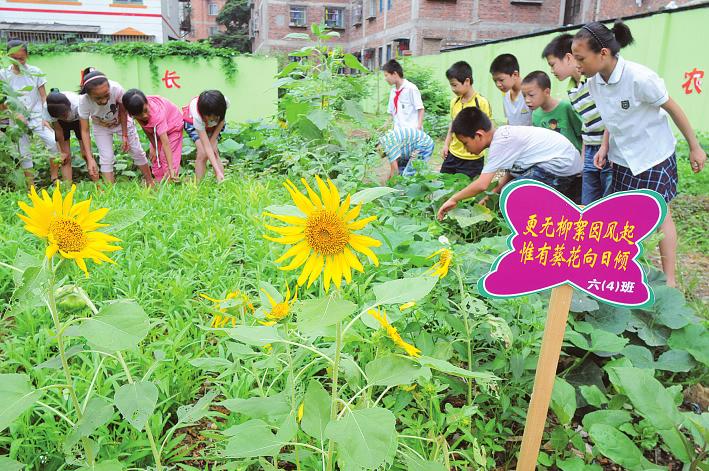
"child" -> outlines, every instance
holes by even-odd
[[[189,104],[182,109],[183,113],[184,129],[194,142],[197,150],[195,165],[195,174],[197,181],[201,180],[206,172],[206,164],[208,160],[214,169],[216,179],[219,183],[224,180],[224,169],[221,162],[217,144],[221,133],[225,125],[225,117],[229,102],[219,90],[209,90],[202,92],[199,96],[192,99]]]
[[[81,131],[78,110],[80,98],[78,94],[69,91],[63,92],[54,90],[47,96],[46,105],[46,113],[45,118],[52,126],[54,130],[55,138],[64,161],[71,163],[70,136],[72,130],[75,137],[81,142]],[[83,144],[81,148],[82,155],[87,165],[87,170],[92,181],[98,181],[99,175],[98,166],[92,154],[87,154]],[[68,180],[72,180],[72,173],[71,164],[69,164],[68,173]]]
[[[501,54],[494,59],[490,67],[490,72],[497,88],[505,94],[503,98],[503,107],[508,125],[532,125],[532,115],[521,94],[522,79],[519,70],[519,66],[517,58],[511,54]]]
[[[183,125],[184,124],[181,111],[175,104],[160,96],[145,96],[140,90],[130,89],[123,95],[122,102],[126,110],[140,125],[148,138],[150,145],[150,160],[152,164],[152,172],[155,180],[162,181],[165,176],[171,181],[176,181],[180,167],[182,147]]]
[[[656,73],[644,66],[624,59],[618,55],[620,49],[633,41],[629,27],[618,21],[611,30],[602,24],[595,22],[586,25],[575,35],[572,46],[573,53],[581,72],[588,77],[589,89],[606,127],[603,143],[595,161],[597,168],[603,168],[607,156],[612,164],[613,175],[612,192],[645,188],[658,191],[668,203],[675,197],[678,176],[675,149],[676,142],[668,120],[669,115],[688,142],[691,166],[695,173],[701,171],[706,161],[706,154],[700,145],[684,112],[669,95],[663,81]],[[669,286],[676,286],[675,269],[677,234],[671,213],[669,209],[660,230],[665,234],[659,245],[663,268]]]
[[[50,172],[52,181],[58,180],[58,165],[55,161],[58,151],[53,133],[43,119],[43,111],[46,98],[46,92],[45,85],[47,81],[39,68],[27,64],[28,55],[27,44],[19,40],[10,40],[7,44],[8,56],[17,62],[12,64],[6,69],[0,70],[0,79],[6,82],[11,89],[18,93],[20,103],[26,108],[27,116],[16,114],[15,119],[24,123],[32,134],[39,136],[45,146],[51,154],[50,159]],[[26,134],[19,139],[20,165],[23,170],[29,186],[33,184],[33,176],[32,171],[33,163],[30,151],[30,136]],[[63,179],[67,180],[71,178],[71,162],[64,159],[61,163]]]
[[[446,72],[446,76],[449,82],[451,89],[456,96],[451,100],[450,107],[451,118],[453,121],[461,110],[470,107],[475,107],[482,110],[488,117],[492,119],[492,112],[488,101],[473,89],[472,67],[466,61],[460,61],[453,64]],[[440,172],[451,174],[464,174],[473,179],[479,176],[483,167],[484,155],[471,154],[451,131],[450,126],[441,152],[444,159]]]
[[[121,101],[124,91],[121,85],[116,82],[110,80],[101,72],[92,68],[83,70],[78,112],[81,130],[81,141],[85,155],[91,154],[91,136],[89,130],[89,118],[93,121],[93,134],[99,153],[99,163],[101,174],[106,181],[113,183],[115,179],[114,171],[115,159],[113,145],[114,135],[121,135],[122,141],[122,148],[124,152],[130,150],[135,164],[140,170],[143,175],[148,186],[153,186],[153,180],[145,153],[142,147],[132,120],[128,120]]]
[[[541,71],[534,71],[527,75],[522,82],[522,90],[526,104],[532,112],[532,120],[533,126],[550,129],[560,133],[572,142],[577,149],[581,150],[581,120],[568,101],[563,100],[559,101],[551,97],[551,82],[549,76]]]
[[[393,86],[390,93],[388,107],[388,111],[392,116],[394,125],[394,129],[401,128],[410,128],[423,130],[424,105],[422,101],[420,92],[416,86],[404,78],[404,73],[402,67],[398,61],[392,59],[385,64],[382,68],[386,82]]]
[[[390,163],[390,172],[387,180],[396,174],[400,174],[404,176],[411,176],[416,174],[416,170],[413,167],[413,161],[418,158],[425,162],[428,161],[433,152],[434,146],[433,140],[423,131],[416,129],[395,129],[388,132],[379,139],[378,149],[387,157]]]
[[[584,168],[582,177],[582,204],[587,205],[610,193],[612,173],[609,161],[600,171],[594,166],[594,156],[600,149],[605,128],[599,112],[593,100],[590,95],[587,78],[578,71],[576,61],[571,53],[572,35],[565,33],[554,38],[545,48],[542,54],[542,58],[546,59],[553,73],[557,79],[562,81],[570,78],[572,87],[567,91],[571,105],[581,118],[582,122],[581,134],[582,138],[582,147],[581,154],[584,159]]]
[[[504,174],[493,191],[499,193],[505,184],[514,179],[526,178],[540,181],[567,195],[572,191],[577,177],[584,165],[579,153],[569,141],[558,133],[543,128],[524,126],[502,126],[496,130],[487,115],[477,108],[466,108],[459,113],[452,125],[452,131],[470,152],[478,154],[489,147],[487,160],[480,176],[468,186],[455,194],[442,205],[438,212],[438,219],[442,220],[447,212],[456,207],[459,202],[486,191],[498,171],[505,170]]]

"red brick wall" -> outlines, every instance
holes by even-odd
[[[209,28],[218,26],[216,22],[216,16],[209,16],[209,3],[216,3],[220,12],[226,0],[191,0],[191,24],[192,30],[189,36],[191,40],[205,39],[209,37]],[[223,27],[219,26],[219,29],[223,31]]]
[[[611,19],[660,10],[664,8],[671,0],[642,0],[639,7],[635,0],[602,0],[600,10],[599,19]],[[692,0],[675,0],[676,6],[683,6]],[[595,13],[595,2],[592,1],[593,7],[592,13]]]

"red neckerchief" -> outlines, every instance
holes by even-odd
[[[402,86],[399,90],[395,90],[395,94],[394,99],[393,101],[395,110],[394,114],[396,114],[398,111],[398,104],[399,98],[404,89],[403,83]]]

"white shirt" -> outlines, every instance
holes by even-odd
[[[522,126],[532,126],[532,114],[526,104],[523,96],[521,92],[519,92],[516,101],[511,101],[511,90],[508,90],[503,97],[503,106],[505,115],[509,125]]]
[[[557,176],[570,176],[579,174],[583,168],[583,161],[578,151],[568,139],[559,133],[548,129],[529,126],[512,126],[506,125],[498,128],[495,132],[488,150],[488,155],[482,173],[492,173],[502,170],[518,169],[525,170],[535,165]]]
[[[104,127],[116,127],[119,123],[119,104],[121,102],[124,91],[121,85],[116,82],[109,80],[110,94],[108,102],[104,105],[100,106],[91,99],[88,94],[80,95],[80,99],[78,111],[79,118],[84,119],[92,118],[94,123]]]
[[[76,93],[69,91],[63,91],[62,94],[67,97],[70,103],[70,110],[66,122],[73,122],[79,120],[79,116],[78,111],[81,96]],[[59,119],[51,116],[48,112],[46,103],[43,110],[44,118],[45,120],[51,123],[59,121]]]
[[[388,111],[393,117],[394,129],[403,128],[412,128],[417,129],[419,125],[418,114],[418,110],[424,109],[420,92],[416,85],[404,79],[400,88],[392,87],[390,94],[388,106]],[[402,90],[399,96],[396,108],[394,105],[394,99],[398,90]]]
[[[39,68],[26,64],[19,66],[20,70],[19,74],[15,73],[12,65],[7,68],[0,70],[0,80],[6,81],[12,90],[16,91],[19,95],[19,101],[26,107],[30,114],[30,118],[42,117],[43,103],[39,91],[39,87],[43,86],[47,82],[42,72]],[[23,88],[32,88],[27,91],[22,91]]]
[[[670,99],[664,82],[655,72],[644,66],[618,57],[618,61],[607,83],[597,74],[588,79],[589,89],[607,129],[610,134],[609,153],[610,162],[627,167],[636,176],[670,157],[675,151],[676,140],[671,130],[667,113],[660,107]]]
[[[189,111],[193,121],[192,126],[198,131],[206,131],[206,127],[212,128],[219,124],[219,122],[211,121],[207,123],[204,122],[199,112],[197,107],[198,97],[194,97],[191,101],[189,105]],[[228,98],[225,97],[227,108],[230,106],[230,102]]]

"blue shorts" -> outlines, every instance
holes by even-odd
[[[678,176],[676,154],[673,153],[670,157],[651,168],[637,175],[633,175],[632,171],[628,168],[617,164],[612,164],[613,173],[612,188],[612,193],[623,191],[642,189],[649,189],[658,192],[668,204],[677,194],[677,190]]]
[[[184,122],[184,128],[190,138],[195,142],[199,140],[199,136],[198,132],[192,123]],[[226,125],[225,125],[220,132],[217,138],[218,141],[221,137],[222,132],[226,129]],[[209,131],[207,131],[208,136],[210,135]]]

